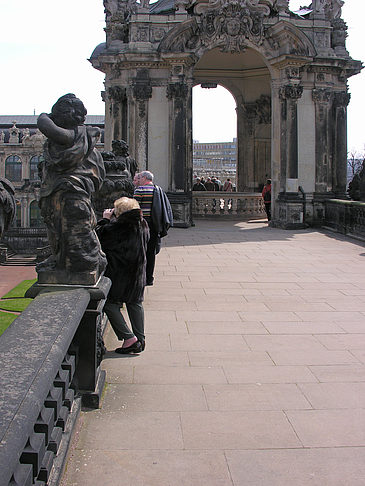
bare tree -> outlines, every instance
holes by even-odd
[[[365,155],[364,152],[360,153],[354,150],[353,150],[348,153],[348,167],[349,167],[351,171],[351,175],[354,176],[362,167],[362,165],[365,159]]]

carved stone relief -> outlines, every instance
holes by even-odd
[[[341,17],[341,11],[344,4],[344,0],[313,0],[309,8],[314,10],[314,13],[317,14],[324,15],[325,18],[331,20]]]
[[[321,48],[325,48],[330,47],[329,45],[329,41],[328,36],[325,32],[316,32],[314,36],[314,42],[317,47]]]
[[[133,83],[133,95],[138,103],[139,117],[143,119],[146,115],[146,101],[152,97],[152,87],[151,82],[149,78],[148,69],[142,69],[136,73],[137,75]]]
[[[300,68],[299,66],[289,66],[285,69],[285,73],[288,80],[294,79],[296,80],[300,80],[301,77]]]
[[[187,97],[188,91],[188,87],[186,84],[182,83],[170,83],[167,87],[167,98],[170,99],[184,99]]]
[[[269,16],[277,0],[232,0],[228,2],[225,0],[190,0],[189,5],[185,8],[191,8],[195,14],[199,15],[205,13],[209,10],[220,8],[228,3],[235,4],[240,4],[249,9],[260,14],[262,16]]]
[[[262,45],[264,32],[262,15],[256,12],[236,1],[231,2],[225,2],[220,9],[212,10],[203,14],[200,29],[201,41],[204,46],[221,45],[222,52],[242,52],[246,49],[248,40],[258,45]]]
[[[280,88],[279,95],[282,100],[288,99],[297,100],[302,96],[303,91],[303,87],[301,86],[300,86],[287,85]]]
[[[334,95],[334,106],[339,107],[347,107],[348,103],[349,104],[351,96],[347,91],[343,91],[339,92],[335,92]]]
[[[259,125],[260,124],[270,124],[271,122],[271,97],[267,95],[261,95],[259,99],[256,102],[256,111]]]
[[[110,106],[109,108],[110,114],[115,116],[116,117],[119,113],[120,105],[123,100],[125,100],[126,96],[126,89],[118,86],[111,86],[113,87],[109,87],[107,91],[108,95],[108,99],[110,100]]]
[[[149,28],[147,27],[142,27],[144,26],[137,28],[137,30],[133,33],[132,40],[132,41],[137,42],[148,42],[149,40]]]
[[[248,40],[258,46],[262,44],[264,39],[264,29],[263,20],[268,8],[267,2],[261,4],[260,0],[250,1],[249,0],[243,1],[236,0],[226,1],[219,0],[215,2],[205,3],[208,8],[200,9],[201,14],[199,22],[197,16],[190,19],[172,33],[170,32],[162,41],[159,50],[163,52],[181,52],[194,50],[201,46],[208,48],[220,47],[223,52],[242,52],[246,50]]]
[[[328,103],[331,101],[332,97],[332,91],[328,89],[324,88],[322,89],[313,89],[312,92],[312,98],[314,102],[321,103]]]
[[[333,48],[340,47],[345,47],[346,43],[346,39],[348,35],[347,32],[347,26],[345,22],[341,19],[339,17],[338,19],[334,19],[332,22],[333,29],[331,37],[331,43]]]
[[[129,43],[129,22],[132,14],[136,12],[137,5],[135,0],[104,0],[104,4],[106,19],[106,25],[107,41],[119,40],[125,43]]]

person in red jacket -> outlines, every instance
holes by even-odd
[[[268,220],[269,222],[271,219],[271,179],[267,179],[266,183],[262,191],[262,196],[264,200],[264,205]]]

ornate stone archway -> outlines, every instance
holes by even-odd
[[[253,192],[268,172],[273,180],[274,196],[273,224],[284,227],[294,227],[306,221],[314,223],[320,218],[324,200],[329,197],[345,197],[347,145],[346,138],[346,109],[349,99],[346,82],[348,78],[362,69],[361,63],[350,58],[345,45],[347,26],[341,18],[342,0],[313,0],[311,6],[299,15],[289,11],[289,0],[162,0],[150,5],[148,1],[118,0],[104,0],[106,15],[106,42],[96,48],[90,60],[95,68],[106,74],[104,99],[106,104],[105,140],[107,151],[115,138],[125,138],[141,169],[148,169],[155,173],[157,182],[169,193],[177,223],[183,226],[191,224],[192,128],[192,87],[203,82],[218,82],[231,91],[237,102],[238,144],[238,189]],[[303,210],[303,191],[306,195],[305,216]]]

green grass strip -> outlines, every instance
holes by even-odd
[[[7,328],[16,318],[18,316],[15,314],[0,312],[0,336]]]
[[[32,300],[33,299],[27,298],[21,298],[17,299],[14,299],[0,300],[0,309],[3,310],[11,311],[16,312],[21,312],[26,309]]]
[[[20,313],[26,309],[32,300],[28,298],[24,298],[25,293],[38,279],[32,279],[30,280],[24,280],[2,297],[0,301],[0,335],[4,332],[7,327],[15,320],[18,314],[12,314],[11,312],[16,312]],[[3,310],[10,311],[8,312],[2,312],[1,309]]]
[[[2,297],[2,299],[19,298],[24,297],[25,292],[38,280],[36,279],[32,279],[30,280],[25,280],[23,281],[15,287]]]

